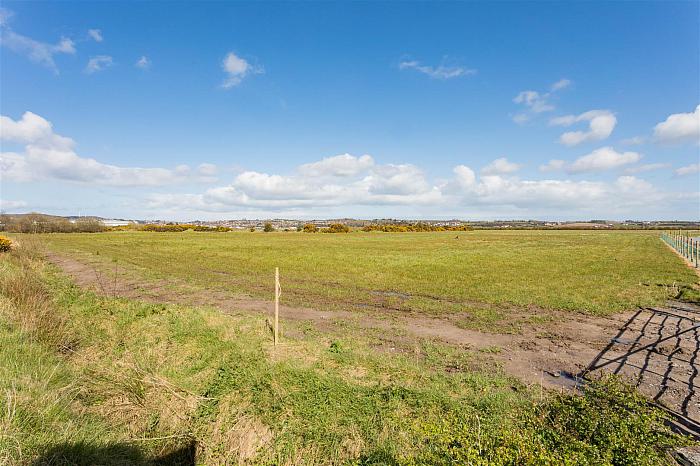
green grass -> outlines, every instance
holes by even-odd
[[[213,309],[157,304],[101,296],[78,289],[61,273],[29,253],[0,254],[0,453],[0,461],[21,464],[100,464],[115,465],[176,464],[193,440],[197,444],[197,464],[456,464],[666,464],[664,448],[687,442],[674,436],[662,425],[663,414],[649,407],[638,395],[613,380],[579,397],[573,394],[542,396],[503,374],[486,353],[476,353],[436,343],[421,343],[414,353],[388,354],[371,350],[374,337],[349,326],[330,339],[307,330],[302,323],[286,325],[300,337],[286,337],[284,345],[274,348],[261,315],[224,315]]]
[[[108,267],[115,260],[124,267],[139,271],[146,278],[180,279],[196,285],[269,298],[274,267],[280,266],[285,301],[289,303],[329,308],[355,307],[370,304],[404,310],[439,314],[458,311],[478,312],[483,304],[526,306],[604,314],[658,303],[683,291],[692,293],[698,277],[662,243],[657,232],[621,231],[475,231],[463,232],[386,234],[357,232],[333,235],[276,232],[272,233],[171,233],[119,232],[95,234],[52,234],[41,237],[51,249],[90,261],[99,260]]]

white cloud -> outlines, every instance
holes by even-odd
[[[356,157],[348,154],[339,155],[325,158],[317,162],[305,164],[301,165],[298,170],[302,175],[309,176],[338,176],[343,177],[354,176],[366,170],[374,165],[374,161],[372,157],[368,155],[364,155],[360,157]]]
[[[111,56],[105,55],[98,55],[90,58],[84,72],[91,74],[102,70],[113,65],[113,60]]]
[[[616,125],[617,120],[614,114],[608,110],[593,110],[577,115],[570,115],[554,118],[550,120],[550,125],[559,126],[570,126],[575,123],[582,122],[588,122],[589,126],[589,131],[576,131],[566,132],[560,136],[560,142],[568,146],[576,145],[584,142],[599,141],[609,137]]]
[[[151,62],[149,58],[145,56],[141,56],[137,61],[135,64],[135,66],[141,69],[149,69],[151,65]]]
[[[223,88],[228,89],[236,86],[241,83],[244,78],[250,74],[260,74],[265,71],[260,67],[254,66],[244,59],[232,52],[229,52],[223,60],[221,65],[223,70],[227,75],[222,85]]]
[[[615,185],[620,192],[637,196],[644,197],[644,194],[655,192],[655,188],[651,184],[644,180],[639,179],[633,176],[621,176],[616,179]]]
[[[400,70],[414,70],[424,74],[432,78],[445,80],[455,78],[473,75],[477,73],[477,70],[458,66],[450,66],[442,64],[436,67],[426,65],[422,65],[419,61],[413,60],[407,60],[402,62],[398,65]]]
[[[55,148],[68,150],[74,146],[73,140],[69,138],[55,134],[51,123],[42,117],[31,112],[25,112],[20,120],[13,120],[8,117],[0,115],[0,140],[43,147]]]
[[[102,33],[100,29],[88,29],[88,34],[94,41],[98,42],[102,42],[103,38]]]
[[[0,140],[24,145],[24,153],[10,152],[0,153],[0,170],[3,179],[24,182],[45,179],[53,179],[99,185],[122,186],[152,186],[189,181],[214,180],[212,176],[213,168],[208,164],[201,164],[196,173],[192,173],[188,166],[179,166],[174,169],[158,168],[123,167],[101,163],[94,159],[81,157],[75,151],[75,143],[72,139],[54,133],[52,125],[49,121],[31,112],[25,112],[21,119],[15,121],[5,116],[0,116]]]
[[[63,37],[55,44],[41,42],[14,32],[8,25],[8,21],[12,17],[13,13],[3,8],[0,12],[0,45],[20,54],[24,55],[32,61],[47,67],[58,74],[58,69],[54,60],[54,56],[58,54],[76,54],[75,44],[70,38]]]
[[[484,176],[475,189],[476,198],[477,202],[492,204],[505,204],[526,207],[536,206],[541,207],[569,207],[586,206],[605,197],[609,188],[604,183],[583,181],[557,180],[527,180],[509,179],[498,176]]]
[[[635,152],[625,152],[621,153],[617,152],[611,147],[603,147],[593,151],[590,153],[575,160],[571,165],[567,167],[567,172],[572,173],[597,172],[609,170],[637,162],[641,159],[641,155]]]
[[[509,174],[513,173],[517,171],[521,168],[521,165],[515,163],[509,162],[507,158],[504,157],[496,159],[486,166],[481,170],[482,174],[489,175],[505,174]]]
[[[678,176],[684,176],[699,173],[700,171],[700,164],[694,163],[696,164],[692,164],[685,166],[681,167],[675,170],[675,174]]]
[[[505,178],[497,175],[484,177],[463,192],[459,203],[470,205],[512,206],[530,212],[534,210],[543,211],[569,211],[574,208],[583,217],[582,211],[594,213],[617,211],[627,214],[632,207],[645,208],[652,204],[658,205],[671,199],[673,196],[659,192],[647,182],[631,176],[621,176],[611,183],[584,181],[558,180],[522,180],[515,178]]]
[[[633,167],[626,168],[624,171],[625,174],[635,174],[652,171],[668,168],[670,168],[671,165],[667,163],[653,163],[649,164],[646,164]]]
[[[522,104],[529,108],[533,113],[540,113],[554,110],[554,106],[548,103],[549,93],[541,94],[539,92],[531,90],[521,91],[513,100],[514,103]]]
[[[672,143],[691,142],[700,143],[700,105],[697,105],[694,112],[673,114],[669,116],[666,120],[656,125],[654,129],[654,137],[655,141],[663,143]]]
[[[566,164],[565,160],[553,159],[546,164],[540,166],[538,171],[545,172],[554,172],[563,170]]]
[[[569,87],[572,83],[569,79],[562,78],[551,86],[551,91],[556,91]]]
[[[522,91],[514,97],[513,102],[519,104],[524,105],[528,111],[516,114],[512,120],[520,125],[528,121],[535,115],[546,112],[553,111],[555,107],[550,100],[555,93],[571,85],[571,81],[567,79],[563,78],[552,84],[549,92],[540,92],[532,90],[528,90]]]
[[[369,176],[364,179],[362,183],[372,195],[404,196],[419,195],[429,191],[430,187],[424,176],[422,170],[415,166],[410,164],[388,164],[376,166],[372,171]]]
[[[476,181],[476,175],[474,171],[469,167],[465,165],[459,165],[453,168],[453,172],[455,176],[456,181],[459,187],[463,189],[471,189],[475,185]]]
[[[35,180],[35,175],[28,166],[25,155],[13,152],[0,152],[0,178],[4,181],[11,181],[26,182]]]

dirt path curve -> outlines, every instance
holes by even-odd
[[[360,328],[385,330],[387,342],[396,346],[405,345],[406,334],[415,340],[425,338],[479,350],[501,348],[492,356],[502,362],[505,370],[525,382],[553,387],[570,386],[573,382],[563,374],[578,373],[603,350],[620,327],[633,313],[623,313],[608,318],[594,317],[572,313],[545,311],[551,318],[548,322],[524,325],[519,334],[488,333],[462,328],[456,324],[455,315],[447,315],[443,318],[404,313],[383,309],[380,316],[372,316],[369,312],[331,311],[282,305],[279,310],[285,319],[309,321],[322,331],[332,331],[333,321],[353,321]],[[73,278],[77,285],[110,296],[117,296],[153,302],[213,306],[226,313],[239,312],[270,313],[271,302],[250,297],[232,296],[220,291],[197,288],[172,280],[151,281],[121,273],[107,274],[94,265],[63,255],[47,252],[47,259]]]

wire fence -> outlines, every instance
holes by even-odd
[[[686,258],[689,262],[697,268],[700,268],[700,236],[692,236],[691,232],[683,231],[675,231],[673,232],[666,232],[662,233],[661,238],[681,255]]]

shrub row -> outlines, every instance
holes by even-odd
[[[13,215],[3,215],[0,219],[0,223],[4,231],[19,233],[61,233],[84,232],[100,232],[105,230],[105,226],[98,220],[93,218],[79,218],[74,223],[65,218],[39,214]]]
[[[210,232],[226,232],[231,231],[231,228],[222,226],[214,227],[200,225],[186,224],[147,224],[139,228],[143,231],[164,232],[180,232],[188,230]]]
[[[362,228],[362,231],[368,232],[372,231],[393,232],[427,232],[450,231],[470,231],[474,229],[471,226],[464,224],[456,226],[438,226],[420,222],[415,223],[397,224],[373,224],[367,225]]]
[[[350,233],[350,228],[346,225],[338,223],[331,224],[328,228],[319,229],[315,224],[308,223],[303,226],[302,231],[308,233],[314,233],[318,232],[327,233]]]

